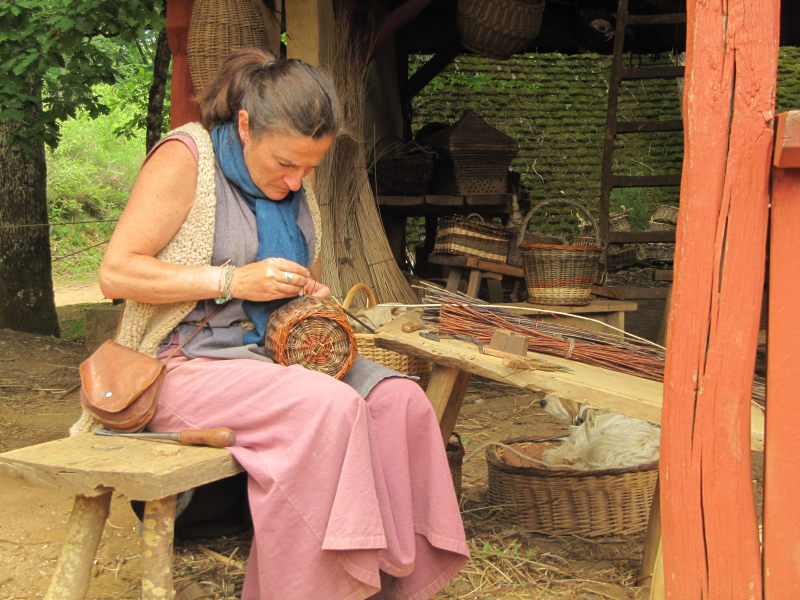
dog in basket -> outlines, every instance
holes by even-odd
[[[561,398],[553,394],[548,394],[540,401],[540,405],[550,415],[572,426],[570,434],[562,439],[559,444],[544,451],[542,461],[552,466],[566,466],[581,470],[596,470],[616,468],[628,468],[659,460],[660,428],[645,421]]]

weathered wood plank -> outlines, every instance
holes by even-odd
[[[241,469],[227,450],[207,447],[182,445],[176,443],[81,434],[73,437],[61,439],[0,454],[0,474],[21,478],[35,485],[88,496],[97,496],[113,489],[132,499],[141,500],[155,500],[239,473]]]
[[[767,393],[767,425],[769,436],[766,442],[764,469],[763,549],[764,561],[764,594],[770,600],[778,600],[800,598],[800,528],[789,526],[800,512],[800,479],[793,475],[800,472],[800,454],[797,450],[797,435],[796,426],[798,415],[797,391],[800,387],[800,377],[796,362],[796,349],[800,335],[800,325],[796,313],[797,299],[800,292],[800,262],[796,257],[797,237],[800,226],[800,168],[784,169],[773,170],[773,183],[770,246],[769,324],[767,377],[769,382]],[[800,167],[795,161],[787,162],[787,155],[776,155],[775,163]],[[789,117],[786,113],[779,115],[778,133],[789,130],[779,125]],[[778,136],[776,147],[786,146],[787,139]],[[800,125],[800,112],[792,111]]]

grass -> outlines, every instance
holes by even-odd
[[[85,315],[87,310],[94,307],[109,305],[105,302],[100,304],[92,303],[78,304],[62,306],[56,308],[61,333],[60,339],[73,342],[82,343],[86,342],[86,328]]]

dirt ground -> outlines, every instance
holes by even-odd
[[[462,598],[566,598],[575,599],[606,598],[625,600],[643,597],[642,590],[634,585],[641,554],[643,535],[587,539],[526,534],[516,527],[500,523],[486,501],[487,478],[484,452],[476,452],[483,444],[522,436],[561,435],[567,430],[554,422],[538,407],[539,395],[476,378],[470,385],[456,430],[462,435],[468,460],[463,464],[463,513],[474,556],[470,563],[448,587],[435,597],[439,600]],[[87,353],[82,344],[0,329],[0,452],[62,437],[79,414],[77,366]],[[5,478],[0,483],[0,600],[42,598],[58,556],[73,498]],[[238,599],[249,541],[247,535],[188,542],[176,546],[175,570],[178,599]],[[139,597],[138,569],[141,552],[138,521],[125,498],[115,497],[95,565],[94,575],[87,599],[131,599]],[[94,297],[76,294],[76,302]]]

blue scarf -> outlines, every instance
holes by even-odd
[[[217,160],[226,178],[240,193],[248,207],[255,213],[258,241],[257,261],[272,257],[281,257],[308,267],[308,248],[304,235],[296,223],[302,194],[291,192],[283,201],[274,201],[266,197],[253,181],[244,162],[242,146],[235,123],[229,123],[225,125],[214,127],[210,134]],[[290,298],[263,302],[243,301],[243,309],[256,326],[253,330],[245,331],[244,344],[255,343],[263,346],[267,322],[271,313],[277,308],[291,299]]]

